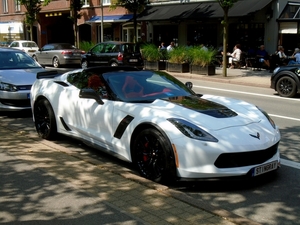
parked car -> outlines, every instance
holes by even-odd
[[[6,47],[2,47],[4,48],[0,48],[0,111],[17,111],[25,109],[30,109],[30,90],[32,85],[36,78],[37,73],[46,70],[26,53],[20,50]]]
[[[0,47],[8,47],[10,45],[11,41],[1,41],[0,43]]]
[[[143,67],[143,60],[141,55],[140,48],[138,44],[124,42],[112,41],[107,42],[99,43],[92,47],[86,54],[82,54],[81,63],[82,68],[86,68],[96,66],[131,66],[136,67],[142,69]]]
[[[51,65],[56,68],[60,67],[63,65],[77,65],[79,66],[81,62],[81,55],[85,53],[84,51],[79,49],[73,45],[68,43],[54,43],[50,44],[47,44],[40,49],[35,53],[34,53],[32,57],[42,65],[44,66],[49,65]]]
[[[300,93],[300,65],[293,65],[289,66],[284,66],[278,67],[274,70],[272,75],[271,78],[271,88],[278,92],[278,94],[282,97],[290,97],[288,98],[294,97],[299,91]]]
[[[33,41],[21,40],[16,40],[18,41],[13,41],[9,46],[9,47],[22,50],[23,51],[27,53],[31,56],[37,51],[38,51],[39,48],[37,44]]]
[[[188,179],[248,176],[252,177],[276,170],[280,166],[279,142],[281,137],[279,130],[267,113],[254,105],[243,101],[222,96],[202,95],[194,93],[191,89],[192,83],[183,84],[173,76],[161,71],[157,72],[128,67],[94,67],[86,69],[80,69],[66,73],[60,76],[38,76],[31,90],[31,101],[34,121],[37,132],[42,138],[51,140],[59,133],[83,140],[86,144],[97,148],[134,163],[142,176],[155,181],[174,179]]]

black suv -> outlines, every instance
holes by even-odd
[[[271,88],[278,92],[279,95],[283,97],[293,97],[299,92],[300,94],[300,64],[298,65],[284,66],[278,67],[275,69],[271,77]]]
[[[139,45],[132,43],[114,41],[105,42],[99,43],[93,47],[85,54],[81,55],[81,67],[86,68],[96,66],[131,66],[136,67],[142,69],[143,67],[143,62],[140,50]]]

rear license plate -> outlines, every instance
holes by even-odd
[[[138,59],[129,59],[129,62],[138,62]]]
[[[278,163],[279,162],[275,161],[273,162],[259,166],[254,168],[252,174],[252,176],[256,176],[266,173],[270,171],[275,170],[278,168]]]

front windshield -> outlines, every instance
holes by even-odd
[[[164,72],[142,71],[124,71],[122,72],[112,72],[103,74],[103,77],[109,85],[111,90],[115,93],[117,97],[123,101],[136,102],[151,102],[159,98],[173,98],[181,96],[188,96],[194,94],[194,92],[186,87],[185,85],[175,78],[168,74]]]
[[[11,69],[26,69],[37,68],[41,68],[41,66],[31,57],[26,53],[24,52],[13,52],[9,51],[11,52],[0,52],[0,69],[4,70]]]

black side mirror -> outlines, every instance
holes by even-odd
[[[79,98],[82,98],[93,99],[99,104],[103,105],[104,103],[100,97],[101,96],[92,89],[81,89],[79,94]]]
[[[190,89],[194,88],[193,87],[193,83],[191,82],[186,82],[185,85]]]

